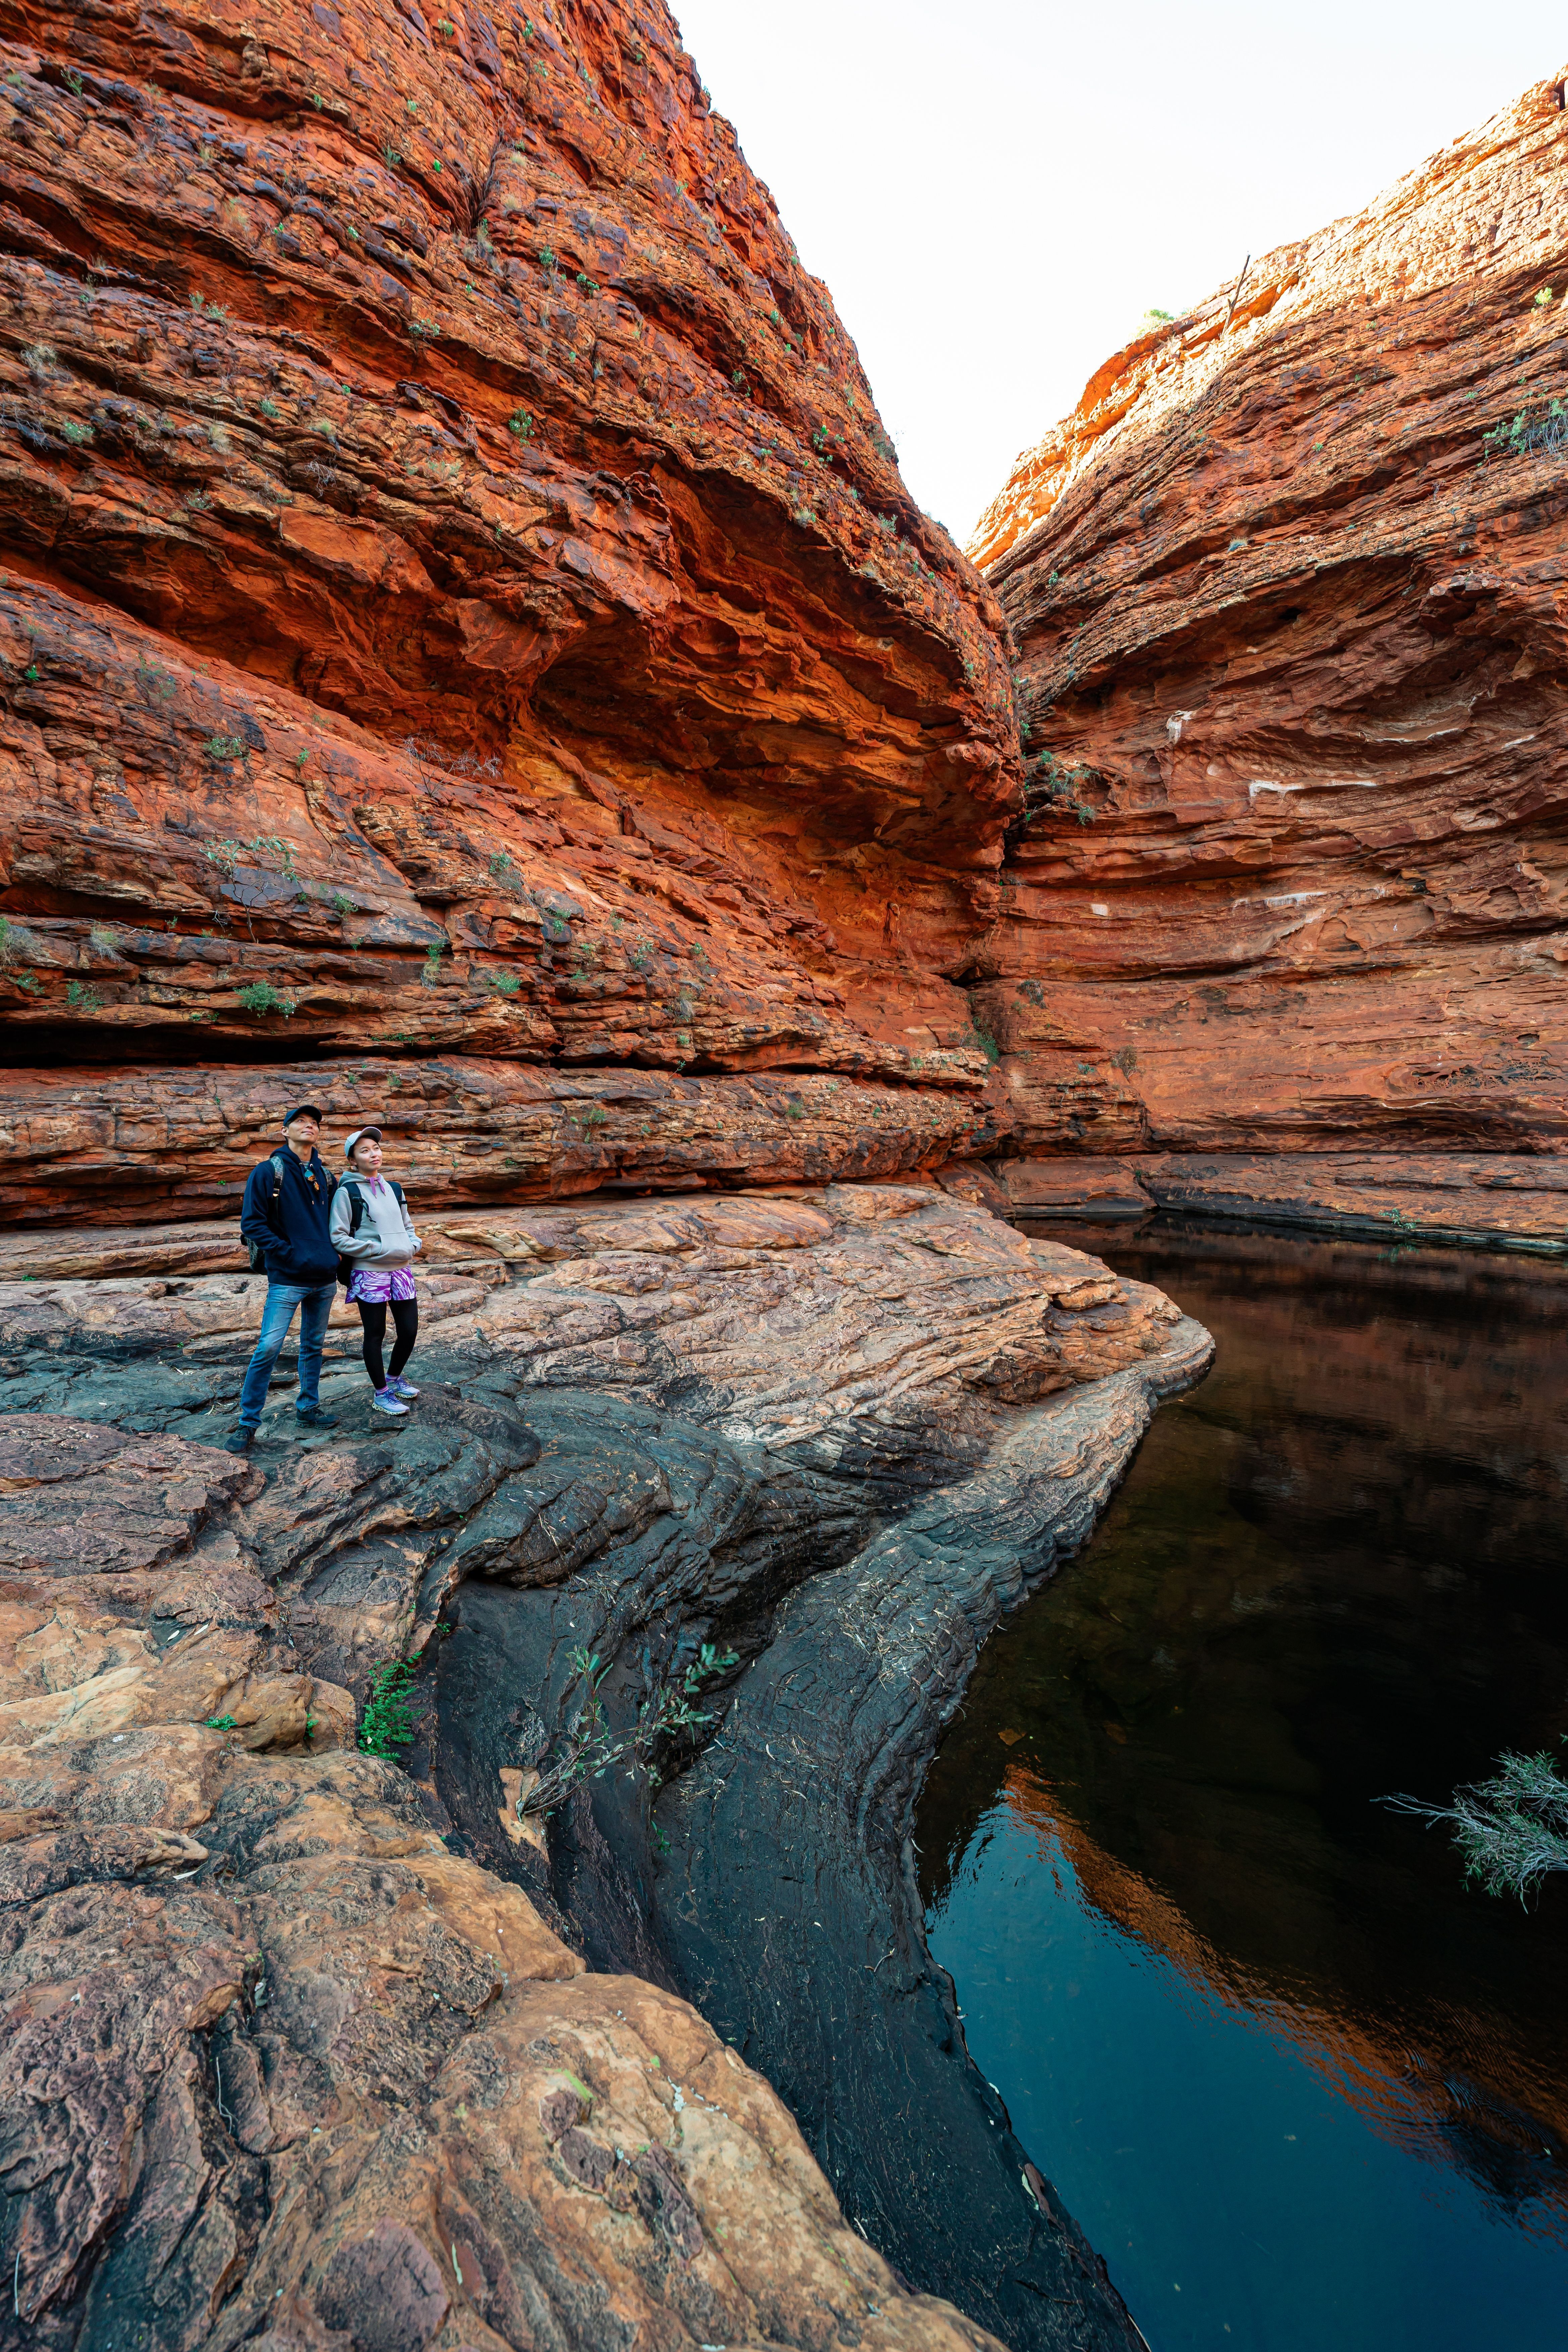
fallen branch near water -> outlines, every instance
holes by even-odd
[[[1498,1760],[1498,1773],[1487,1780],[1457,1790],[1450,1805],[1437,1808],[1404,1793],[1379,1801],[1392,1809],[1449,1826],[1465,1864],[1466,1874],[1493,1895],[1514,1894],[1523,1905],[1549,1874],[1568,1870],[1568,1786],[1550,1755],[1543,1751],[1529,1756],[1506,1751]]]

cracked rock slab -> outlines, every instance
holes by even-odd
[[[807,1743],[840,1923],[900,1945],[887,1984],[923,2016],[932,1981],[889,1866],[920,1771],[986,1625],[1089,1526],[1159,1393],[1200,1368],[1206,1341],[1168,1299],[927,1184],[862,1184],[743,1195],[545,1204],[432,1221],[468,1291],[430,1333],[418,1412],[394,1431],[369,1425],[362,1367],[328,1357],[340,1427],[301,1438],[286,1400],[243,1461],[213,1447],[252,1344],[245,1286],[162,1273],[153,1249],[135,1276],[36,1268],[7,1354],[0,1434],[0,1984],[14,2027],[0,2077],[6,2237],[22,2315],[0,2341],[97,2352],[134,2320],[171,2352],[261,2339],[275,2347],[358,2342],[529,2352],[542,2339],[610,2352],[628,2326],[663,2343],[896,2347],[924,2352],[985,2344],[987,2257],[967,2276],[868,2195],[860,2168],[880,2137],[877,2063],[822,2068],[858,2087],[828,2129],[808,2078],[790,2083],[799,2121],[747,2059],[788,2076],[790,2053],[726,2002],[773,1968],[789,1906],[752,1942],[738,1920],[791,1790],[758,1760],[748,1801],[732,1759]],[[740,1654],[694,1750],[671,1753],[656,1826],[652,1788],[605,1781],[549,1822],[548,1848],[508,1833],[507,1800],[570,1707],[576,1647],[610,1661],[605,1704],[622,1723],[698,1633]],[[1120,2305],[1069,2222],[1037,2210],[1019,2245],[995,2244],[1053,2299],[1045,2334],[1002,2311],[1014,2347],[1131,2343]],[[952,2042],[933,2061],[932,2191],[985,2215],[984,2162],[1011,2166],[1011,2139],[973,2148],[973,2073]],[[353,1747],[355,1714],[377,1666],[418,1658],[419,1733],[404,1770]],[[847,1670],[796,1725],[789,1657],[838,1653]],[[193,1289],[219,1306],[199,1376],[182,1362]],[[712,1803],[741,1806],[735,1837],[693,1836]],[[856,2028],[868,2054],[888,2036],[875,2000]],[[134,1318],[100,1311],[138,1282]]]

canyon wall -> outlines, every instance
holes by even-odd
[[[1090,1527],[1160,1397],[1201,1372],[1208,1342],[1170,1303],[949,1197],[929,1173],[999,1144],[998,1087],[963,983],[1022,784],[1001,611],[968,562],[911,504],[854,351],[656,4],[423,10],[417,0],[72,8],[0,4],[0,1980],[12,2036],[0,2078],[0,2347],[167,2352],[509,2352],[725,2343],[911,2352],[1031,2352],[1138,2341],[1115,2290],[970,2063],[902,1869],[915,1789],[985,1631]],[[377,1116],[429,1241],[416,1408],[373,1422],[352,1309],[337,1309],[321,1423],[269,1410],[247,1461],[221,1452],[261,1307],[231,1223],[244,1176],[301,1097],[325,1107],[330,1139]],[[773,1962],[744,1874],[797,1850],[796,1789],[767,1754],[737,1838],[686,1834],[674,1788],[742,1699],[796,1744],[763,1664],[785,1599],[820,1586],[816,1654],[863,1656],[848,1601],[879,1596],[876,1661],[812,1717],[826,1791],[810,1944],[780,1890],[781,1999],[721,2041],[681,1994],[714,1990],[712,1958],[682,1954],[679,1868],[709,1867],[700,1912],[748,1987]],[[615,1722],[683,1682],[699,1635],[722,1680],[643,1777],[597,1769],[542,1831],[513,1798],[579,1717],[585,1640]],[[371,1680],[418,1664],[420,1742],[374,1744]],[[812,2146],[766,2082],[800,2056],[784,1991],[843,2038],[792,2088]]]
[[[1563,680],[1568,645],[1568,126],[1561,82],[1546,84],[1402,180],[1363,213],[1263,257],[1199,309],[1142,334],[1098,370],[1074,415],[1022,457],[972,545],[1013,629],[1029,778],[1004,877],[1002,911],[975,954],[977,1018],[999,1045],[1019,1155],[1268,1154],[1259,1183],[1282,1184],[1279,1155],[1426,1154],[1411,1182],[1432,1181],[1433,1154],[1556,1154],[1568,1143],[1568,719]]]
[[[191,11],[0,6],[0,1006],[21,1093],[0,1118],[12,1155],[90,1103],[114,1157],[156,1187],[175,1165],[149,1110],[210,1067],[215,1102],[260,1087],[268,1121],[305,1061],[353,1099],[360,1056],[447,1057],[458,1086],[542,1099],[560,1068],[678,1073],[716,1131],[750,1118],[740,1073],[832,1072],[888,1168],[930,1165],[952,1152],[989,1072],[956,973],[994,883],[1019,769],[999,611],[967,561],[912,505],[853,347],[709,100],[663,6],[582,5],[426,16],[415,0],[255,11],[205,0]],[[568,1141],[525,1174],[498,1144],[489,1190],[582,1189]]]

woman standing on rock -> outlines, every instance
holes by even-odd
[[[411,1261],[422,1244],[412,1225],[402,1187],[381,1175],[383,1156],[380,1127],[365,1126],[352,1132],[345,1142],[345,1169],[332,1197],[330,1236],[341,1260],[351,1265],[346,1300],[358,1306],[363,1334],[363,1360],[374,1387],[373,1409],[392,1418],[407,1414],[407,1402],[420,1391],[401,1376],[417,1339],[418,1311]],[[389,1306],[396,1336],[389,1368],[384,1370],[382,1353]]]

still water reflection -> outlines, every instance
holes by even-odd
[[[1155,2352],[1215,2345],[1247,2352],[1502,2352],[1568,2342],[1568,1881],[1551,1880],[1533,1912],[1468,1890],[1447,1840],[1373,1801],[1398,1789],[1441,1798],[1509,1747],[1548,1746],[1568,1732],[1568,1606],[1563,1507],[1568,1480],[1568,1266],[1235,1233],[1156,1222],[1139,1230],[1050,1229],[1166,1289],[1215,1334],[1216,1366],[1201,1389],[1163,1409],[1089,1549],[992,1642],[921,1802],[920,1835],[931,1949],[955,1977],[973,2054],[1007,2098],[1016,2129],[1102,2253]]]

